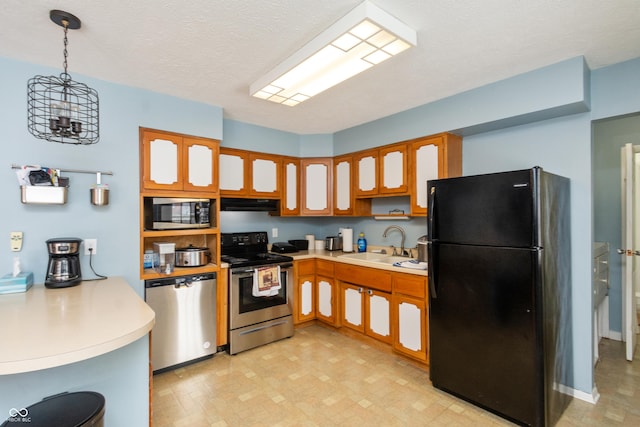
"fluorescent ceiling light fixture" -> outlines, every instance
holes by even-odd
[[[294,106],[413,46],[417,43],[416,32],[405,24],[367,0],[358,6],[250,86],[250,94],[254,97],[290,106]]]

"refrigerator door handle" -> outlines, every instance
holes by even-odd
[[[431,299],[437,299],[436,282],[436,265],[434,262],[434,250],[435,246],[432,242],[428,242],[427,246],[428,260],[428,275],[429,291]]]
[[[434,220],[435,212],[434,208],[435,206],[435,194],[436,190],[435,187],[431,187],[428,204],[428,235],[430,240],[434,238],[433,229]]]

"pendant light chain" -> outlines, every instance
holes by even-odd
[[[68,52],[67,50],[68,42],[67,34],[68,30],[68,26],[65,22],[64,31],[64,46],[63,55],[64,59],[63,63],[64,73],[67,74],[68,62],[67,64]]]
[[[68,40],[67,36],[68,30],[68,21],[64,20],[63,19],[64,36],[64,40],[63,45],[64,43],[63,56],[64,60],[63,61],[64,76],[64,80],[68,80],[69,76],[67,71],[68,67],[68,62],[67,60],[68,56],[68,52],[67,48],[68,44]]]

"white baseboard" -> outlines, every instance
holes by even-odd
[[[622,333],[620,332],[613,331],[609,330],[607,333],[606,339],[607,338],[612,340],[621,341],[622,341]]]
[[[600,396],[595,385],[591,394],[578,390],[572,388],[564,385],[559,385],[559,391],[563,393],[571,396],[578,399],[589,403],[594,404],[598,401]]]

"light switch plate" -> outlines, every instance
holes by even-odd
[[[10,239],[11,251],[16,252],[20,251],[22,247],[23,237],[23,232],[20,231],[10,232]]]

